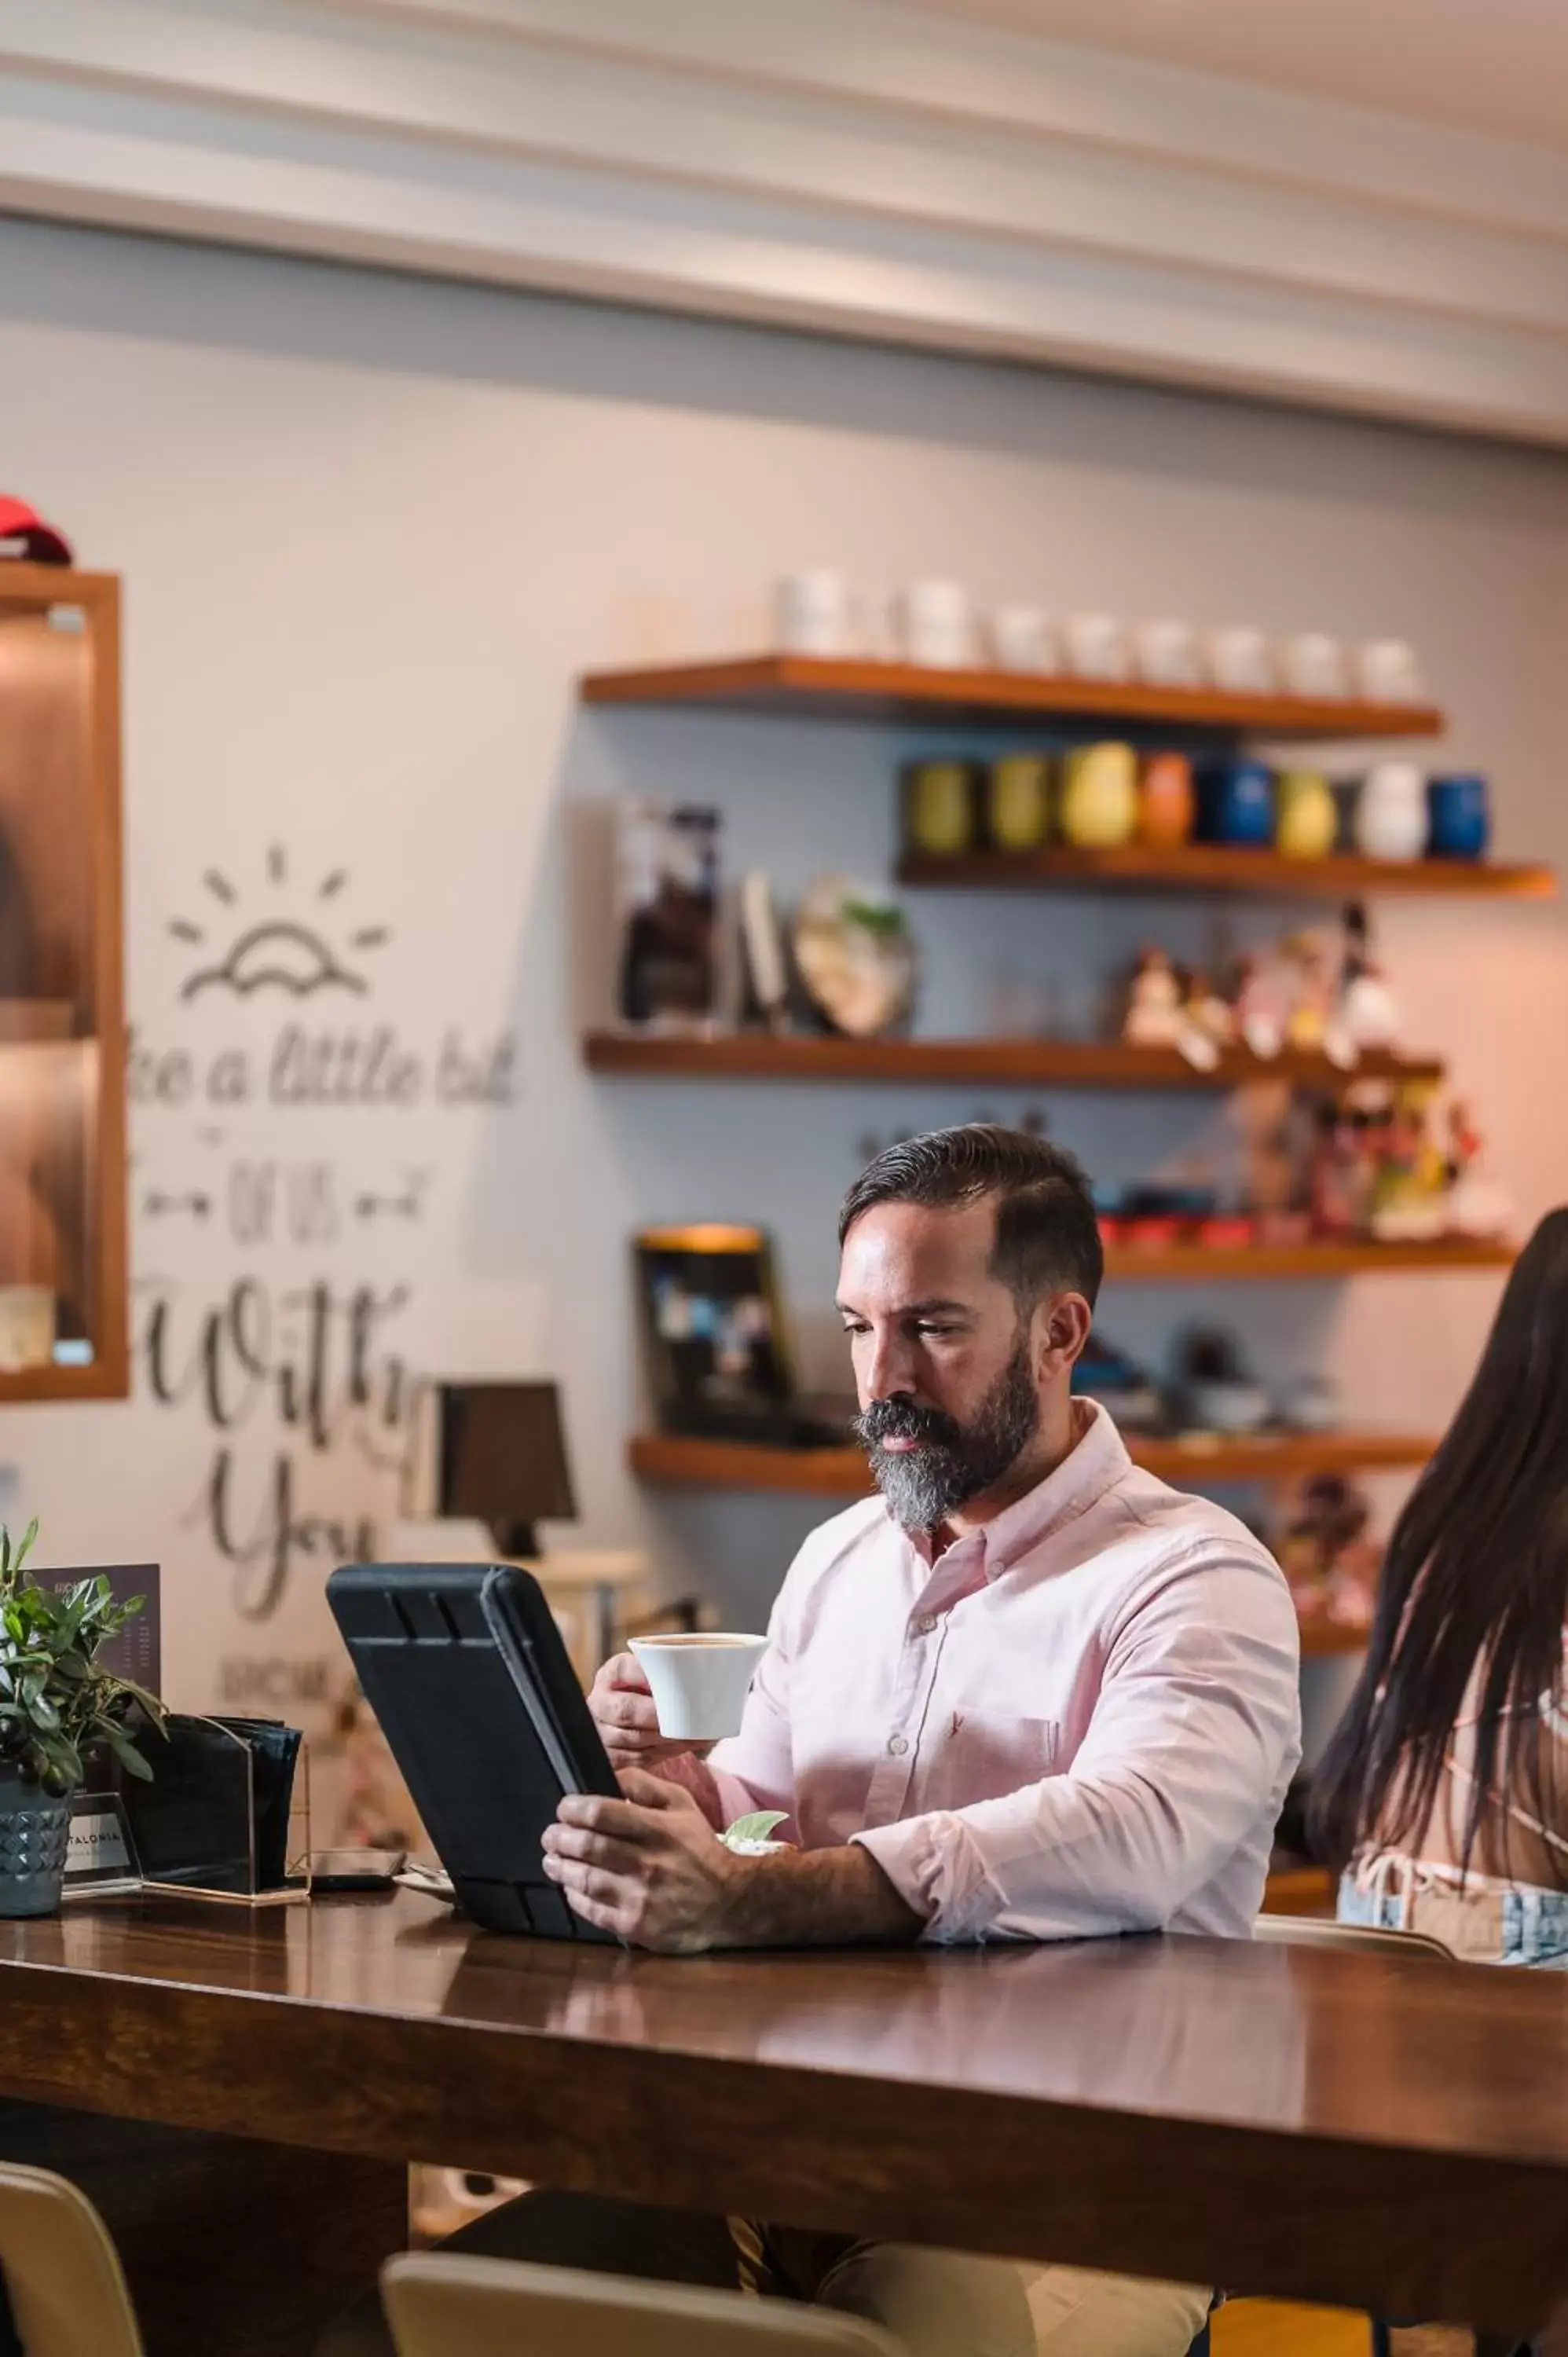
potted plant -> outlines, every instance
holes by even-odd
[[[129,1731],[135,1716],[160,1728],[165,1716],[158,1701],[134,1683],[98,1666],[98,1649],[143,1609],[143,1598],[119,1604],[102,1574],[59,1590],[40,1587],[24,1569],[38,1531],[36,1518],[15,1547],[8,1531],[0,1525],[0,1918],[44,1915],[56,1911],[60,1901],[70,1815],[70,1796],[82,1783],[85,1753],[104,1746],[129,1774],[149,1780],[153,1772]]]

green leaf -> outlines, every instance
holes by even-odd
[[[857,899],[849,899],[843,903],[842,914],[846,920],[857,925],[878,939],[889,940],[900,937],[906,930],[906,921],[903,910],[896,905],[873,902]]]
[[[161,1734],[166,1734],[165,1723],[168,1714],[167,1706],[132,1680],[115,1681],[122,1693],[143,1711],[155,1728]]]
[[[787,1813],[764,1811],[746,1814],[733,1822],[725,1831],[722,1838],[726,1846],[734,1847],[738,1844],[765,1842],[770,1838],[776,1827],[786,1821]]]
[[[130,1774],[143,1781],[153,1781],[154,1770],[121,1727],[108,1721],[101,1730],[102,1738],[119,1762]]]
[[[8,1567],[14,1571],[21,1568],[38,1538],[39,1527],[38,1518],[35,1515],[30,1522]]]

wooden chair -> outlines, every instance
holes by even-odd
[[[428,2252],[396,2255],[382,2267],[381,2297],[399,2357],[903,2357],[902,2345],[877,2326],[827,2309],[719,2290],[684,2287],[522,2262]]]
[[[96,2209],[74,2185],[49,2171],[22,2166],[0,2165],[0,2271],[10,2315],[0,2312],[0,2352],[12,2348],[30,2357],[143,2357],[143,2345],[116,2250]]]
[[[1458,1961],[1451,1948],[1429,1934],[1338,1922],[1329,1919],[1264,1915],[1256,1920],[1254,1940],[1266,1943],[1335,1948],[1349,1951],[1399,1953],[1452,1964]],[[1524,2357],[1533,2357],[1539,2344],[1530,2340],[1514,2341],[1507,2336],[1475,2335],[1477,2357],[1512,2357],[1516,2350]],[[1391,2325],[1384,2319],[1369,2319],[1372,2357],[1391,2357]],[[1208,2357],[1205,2349],[1198,2357]]]
[[[1453,1963],[1457,1961],[1452,1950],[1429,1934],[1340,1922],[1330,1919],[1267,1914],[1258,1917],[1252,1932],[1256,1943],[1316,1946],[1350,1951],[1399,1953]]]

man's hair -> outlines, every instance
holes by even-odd
[[[1021,1315],[1027,1315],[1046,1292],[1061,1288],[1079,1292],[1093,1307],[1103,1275],[1103,1253],[1088,1178],[1073,1155],[1042,1139],[993,1124],[970,1124],[924,1134],[888,1147],[867,1166],[845,1196],[838,1225],[841,1247],[853,1224],[875,1205],[907,1202],[934,1209],[958,1208],[990,1198],[995,1200],[995,1232],[990,1265],[993,1274],[1012,1291]]]

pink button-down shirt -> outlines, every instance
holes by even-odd
[[[806,1848],[862,1842],[939,1941],[1069,1937],[1155,1928],[1246,1936],[1261,1901],[1274,1824],[1300,1753],[1297,1621],[1283,1576],[1268,1552],[1228,1512],[1135,1469],[1109,1415],[1095,1406],[1078,1447],[1036,1491],[932,1561],[874,1498],[836,1517],[807,1539],[783,1584],[741,1732],[710,1755],[727,1819],[755,1809],[785,1810]]]

